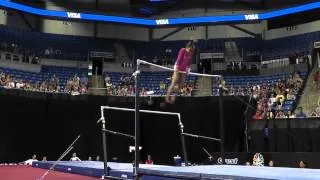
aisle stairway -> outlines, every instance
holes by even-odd
[[[116,61],[119,62],[130,62],[130,59],[127,51],[123,43],[119,41],[118,41],[113,44],[115,49],[116,57]]]
[[[225,44],[225,58],[226,62],[238,61],[242,60],[241,56],[240,56],[238,47],[235,41],[226,41]]]
[[[89,85],[89,94],[96,95],[102,95],[100,96],[106,95],[106,90],[104,84],[104,80],[102,75],[94,75],[89,78],[88,87]]]
[[[197,82],[199,89],[195,92],[195,96],[211,96],[212,94],[212,78],[210,77],[199,77],[197,81]]]
[[[312,111],[317,107],[318,100],[320,95],[320,89],[317,89],[314,83],[312,78],[312,74],[318,70],[320,69],[316,68],[316,66],[310,74],[307,80],[305,89],[301,97],[298,107],[300,106],[304,109],[303,110],[307,116],[310,116]]]

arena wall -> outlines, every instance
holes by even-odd
[[[83,160],[90,156],[102,155],[101,125],[96,123],[100,116],[100,105],[134,108],[134,97],[71,96],[66,94],[53,94],[12,90],[0,89],[0,107],[2,111],[0,126],[0,139],[2,144],[0,148],[0,161],[20,161],[35,153],[40,157],[46,155],[49,160],[56,160],[69,144],[81,133],[81,138],[72,151],[77,153]],[[158,115],[141,113],[141,141],[143,149],[141,158],[145,159],[150,153],[157,164],[174,164],[173,156],[182,155],[179,133],[178,119],[174,116]],[[185,128],[185,132],[219,138],[219,122],[218,97],[212,97],[198,98],[187,97],[178,98],[175,105],[169,105],[161,108],[159,102],[163,102],[163,98],[153,98],[154,104],[148,105],[149,98],[141,98],[141,108],[161,111],[180,112]],[[243,113],[246,105],[232,97],[224,97],[224,110],[226,140],[225,147],[227,151],[238,151],[243,134]],[[118,131],[129,134],[134,134],[134,113],[130,112],[110,111],[104,111],[108,130]],[[135,144],[129,139],[108,134],[108,154],[109,160],[116,156],[120,162],[132,162],[133,154],[128,152],[128,146]],[[219,143],[191,138],[186,138],[187,149],[190,161],[200,162],[208,156],[201,150],[203,146],[211,152],[220,151]]]
[[[26,29],[30,29],[26,23],[23,19],[22,15],[21,15],[17,12],[0,9],[0,24],[4,25],[8,25],[8,26],[21,28]],[[37,27],[38,23],[38,18],[35,16],[28,14],[23,14],[24,17],[32,27]]]
[[[94,36],[95,25],[94,22],[86,22],[74,21],[76,22],[41,18],[28,14],[23,14],[23,17],[18,12],[2,9],[0,12],[0,24],[22,28],[29,29],[30,28],[23,18],[27,20],[30,25],[35,29],[39,28],[40,32],[49,33],[83,36]],[[164,41],[199,39],[210,39],[246,37],[251,37],[251,36],[227,25],[213,25],[208,27],[208,32],[207,36],[205,32],[206,26],[200,26],[193,28],[187,27],[171,36],[167,37]],[[283,37],[291,36],[306,33],[320,31],[320,21],[316,21],[291,27],[267,30],[267,23],[264,21],[256,24],[242,24],[236,25],[254,33],[261,34],[268,40]],[[101,23],[97,23],[97,31],[96,33],[98,37],[102,37],[116,39],[123,39],[145,41],[149,41],[149,32],[148,28],[123,25]],[[253,12],[243,11],[220,10],[209,9],[206,13],[204,9],[194,9],[194,10],[170,12],[165,13],[164,17],[179,17],[207,15],[220,15],[225,14],[240,13],[244,14]],[[154,29],[153,34],[153,38],[157,39],[175,30],[177,28],[160,28],[158,29]],[[51,3],[47,3],[46,7],[49,9],[58,10],[64,10],[64,9]],[[162,16],[156,17],[161,18]]]
[[[7,11],[2,9],[0,9],[0,24],[2,25],[6,25],[7,23]]]
[[[141,41],[148,41],[149,39],[149,32],[148,28],[131,26],[119,25],[111,24],[107,24],[99,23],[98,26],[98,33],[97,31],[98,37],[117,39],[134,40]]]
[[[291,36],[308,33],[320,31],[320,20],[312,22],[303,24],[302,24],[291,27],[282,28],[274,29],[270,30],[266,32],[266,39],[274,39],[278,38]]]
[[[94,32],[94,26],[92,22],[77,22],[65,21],[46,19],[42,19],[42,32],[47,33],[60,34],[67,35],[86,36],[92,37]]]

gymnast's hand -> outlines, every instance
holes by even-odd
[[[178,70],[176,63],[174,66],[174,72],[177,72]]]
[[[191,68],[187,68],[186,70],[186,74],[187,76],[190,72]]]

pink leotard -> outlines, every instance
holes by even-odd
[[[188,53],[185,48],[181,48],[179,51],[178,56],[176,60],[175,66],[178,71],[182,71],[186,72],[191,66],[192,60],[192,53]]]

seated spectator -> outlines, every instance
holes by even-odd
[[[166,89],[166,85],[162,80],[159,85],[159,87],[161,91],[165,91]]]
[[[306,115],[303,111],[302,107],[298,107],[298,112],[296,114],[296,118],[306,118]]]
[[[318,116],[315,110],[314,109],[311,113],[311,117],[318,117]]]
[[[317,72],[313,73],[312,77],[314,84],[316,88],[319,88],[320,74],[318,70]]]
[[[127,94],[130,95],[134,95],[135,90],[133,85],[129,85],[127,90]]]
[[[290,111],[288,111],[286,115],[287,118],[295,118],[295,114]]]
[[[271,159],[268,164],[270,168],[271,167],[274,167],[274,163]]]
[[[320,117],[320,105],[319,105],[312,111],[311,116],[312,117]]]
[[[111,79],[109,75],[107,73],[105,76],[105,83],[107,83],[107,82],[111,81]]]
[[[260,86],[257,84],[253,86],[252,90],[255,91],[260,91]]]
[[[293,81],[294,83],[298,83],[302,84],[303,82],[303,80],[297,72],[296,72],[294,73],[293,74]]]
[[[228,91],[230,96],[234,96],[235,94],[235,90],[233,86],[231,85],[229,89],[229,91]]]
[[[22,80],[18,80],[20,81],[17,81],[16,86],[16,88],[21,89],[25,88],[24,87],[24,82],[23,84]]]
[[[287,97],[287,100],[296,100],[296,96],[293,94],[291,89],[289,89],[289,90],[286,97]]]
[[[83,84],[82,84],[80,88],[80,93],[82,94],[86,94],[88,91],[87,86]]]
[[[143,89],[142,87],[140,94],[142,96],[146,96],[147,94],[144,87]]]
[[[158,64],[159,61],[156,55],[152,60],[152,63],[157,64]]]
[[[306,162],[302,161],[300,161],[299,164],[299,168],[308,168],[308,166]]]
[[[276,112],[276,117],[274,118],[278,119],[282,119],[287,117],[286,116],[285,113],[281,110],[280,110]]]
[[[272,111],[268,111],[267,114],[267,119],[274,119],[275,117],[273,112]]]
[[[282,90],[280,90],[277,92],[276,101],[277,103],[281,102],[280,103],[282,106],[284,99],[285,101],[285,97]]]
[[[100,156],[98,154],[96,157],[96,161],[100,161]]]
[[[260,120],[264,119],[265,115],[263,112],[258,110],[253,117],[253,119]]]
[[[260,95],[260,90],[256,89],[254,90],[253,91],[252,95],[254,99],[259,99]]]
[[[107,80],[109,81],[106,81],[106,86],[107,90],[112,88],[113,84],[111,80]]]
[[[85,74],[82,74],[81,78],[80,79],[80,84],[84,84],[83,85],[87,86],[88,82],[88,78],[89,77],[85,76]]]
[[[147,159],[145,163],[146,164],[153,164],[153,161],[150,154],[149,156],[148,154]]]
[[[239,96],[244,96],[245,95],[241,86],[239,85],[236,95]]]
[[[268,106],[270,110],[274,109],[276,106],[276,94],[274,93],[273,92],[272,97],[270,97],[268,102]]]
[[[76,153],[73,153],[71,159],[70,157],[70,161],[81,161],[79,157],[77,157]]]
[[[42,162],[46,162],[47,161],[47,157],[45,156],[43,156]]]
[[[45,92],[47,92],[47,85],[45,81],[43,81],[40,86],[40,91]]]
[[[35,161],[39,161],[37,160],[37,156],[38,155],[34,154],[31,159],[26,160],[24,163],[26,165],[33,165],[31,164]]]

